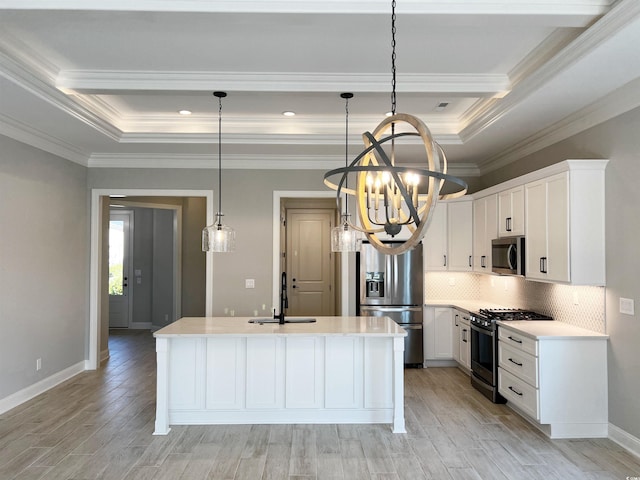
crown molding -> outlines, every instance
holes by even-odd
[[[47,152],[84,166],[88,166],[89,154],[81,150],[74,146],[23,123],[19,122],[0,113],[0,134]]]
[[[111,139],[117,141],[120,135],[121,131],[91,111],[76,102],[70,97],[52,86],[50,82],[51,66],[45,61],[26,49],[19,51],[17,57],[11,47],[16,46],[18,42],[7,41],[4,49],[0,51],[0,75],[6,78],[21,88],[43,101],[53,106],[68,115],[86,124]]]
[[[486,162],[480,162],[479,168],[482,175],[503,167],[520,159],[586,130],[640,106],[640,79],[629,83],[610,94],[562,120],[519,142],[499,155]]]
[[[478,101],[475,107],[471,109],[467,118],[464,122],[465,126],[460,132],[460,136],[465,143],[515,108],[524,100],[556,76],[585,56],[640,15],[640,3],[636,0],[620,0],[609,12],[552,58],[513,85],[511,92],[498,102],[492,98]],[[543,50],[527,61],[533,64],[540,61],[539,55],[545,55]],[[518,66],[518,72],[524,71],[527,67],[522,64]]]
[[[283,92],[341,92],[349,90],[365,93],[387,93],[389,89],[389,73],[367,73],[363,74],[343,73],[306,73],[302,74],[283,72],[226,72],[154,71],[82,70],[63,70],[58,73],[56,80],[57,88],[78,93],[101,93],[124,90],[131,91],[210,91],[213,84],[219,90],[232,91]],[[398,92],[405,92],[455,94],[463,93],[470,96],[504,96],[511,88],[509,76],[502,74],[398,74]]]
[[[218,169],[217,155],[211,154],[102,154],[92,154],[87,164],[89,168],[120,168],[173,169]],[[288,156],[276,155],[231,155],[224,156],[224,169],[259,170],[281,170],[285,169],[306,170],[320,170],[325,171],[344,166],[344,156],[340,155],[292,155]],[[481,175],[478,168],[475,164],[450,164],[448,166],[448,173],[457,176],[472,177]]]
[[[231,0],[221,1],[199,0],[137,0],[133,2],[126,0],[99,1],[75,0],[0,0],[0,9],[48,10],[124,11],[230,13],[234,12],[273,13],[322,13],[389,14],[389,6],[387,0],[370,0],[366,2],[351,0],[283,0],[276,2],[269,0]],[[576,21],[585,17],[600,15],[609,8],[614,0],[575,0],[558,5],[548,0],[509,0],[508,12],[512,15],[546,15],[579,17]],[[457,16],[471,14],[504,14],[505,6],[493,0],[458,1],[441,0],[403,0],[397,11],[402,14],[433,14]]]

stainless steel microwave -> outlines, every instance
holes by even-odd
[[[495,273],[510,275],[525,275],[525,237],[520,236],[518,237],[511,237],[492,239],[492,271]]]

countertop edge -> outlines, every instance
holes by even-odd
[[[536,340],[608,340],[609,335],[586,329],[563,322],[555,321],[497,321],[497,325],[516,331],[526,337]],[[555,329],[562,330],[556,333],[552,331],[547,333],[543,332],[537,332],[534,330],[544,330],[545,326],[548,329]]]

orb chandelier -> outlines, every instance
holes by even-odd
[[[218,190],[218,210],[216,214],[214,224],[205,227],[202,232],[202,250],[206,252],[233,252],[235,249],[235,231],[228,226],[222,224],[222,217],[224,216],[221,205],[222,193],[222,170],[221,166],[222,146],[221,136],[222,124],[222,98],[227,96],[226,92],[217,91],[212,94],[218,98]]]
[[[333,252],[354,252],[358,250],[359,242],[361,237],[360,232],[352,227],[349,220],[350,216],[348,208],[348,195],[345,195],[344,202],[344,213],[341,214],[341,224],[333,228],[331,232],[331,248]],[[353,93],[343,93],[339,96],[345,100],[345,168],[348,168],[348,153],[349,113],[348,107],[350,98],[353,98]],[[344,186],[348,188],[348,183]]]
[[[359,224],[350,223],[348,217],[343,215],[344,224],[364,233],[368,241],[379,251],[386,254],[397,255],[411,249],[420,242],[426,232],[434,208],[438,200],[459,197],[465,194],[468,188],[466,182],[447,173],[447,162],[442,148],[433,139],[429,130],[422,120],[412,115],[396,112],[396,24],[396,0],[392,0],[391,25],[392,47],[392,70],[391,115],[383,120],[374,130],[363,134],[365,149],[349,164],[342,168],[331,170],[324,175],[324,184],[337,191],[338,202],[343,193],[355,197]],[[427,168],[415,168],[396,165],[397,141],[403,137],[420,137],[424,146]],[[397,236],[405,225],[411,233],[409,238],[401,242],[385,243],[386,238]],[[453,193],[440,194],[446,182],[457,185]],[[355,176],[355,189],[349,189],[349,175]],[[336,182],[331,179],[338,176],[340,181]]]

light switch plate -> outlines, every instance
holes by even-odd
[[[251,288],[255,288],[255,279],[245,279],[245,288],[249,289]]]
[[[619,302],[619,309],[620,313],[630,315],[634,315],[634,301],[635,300],[626,298],[620,297]]]

